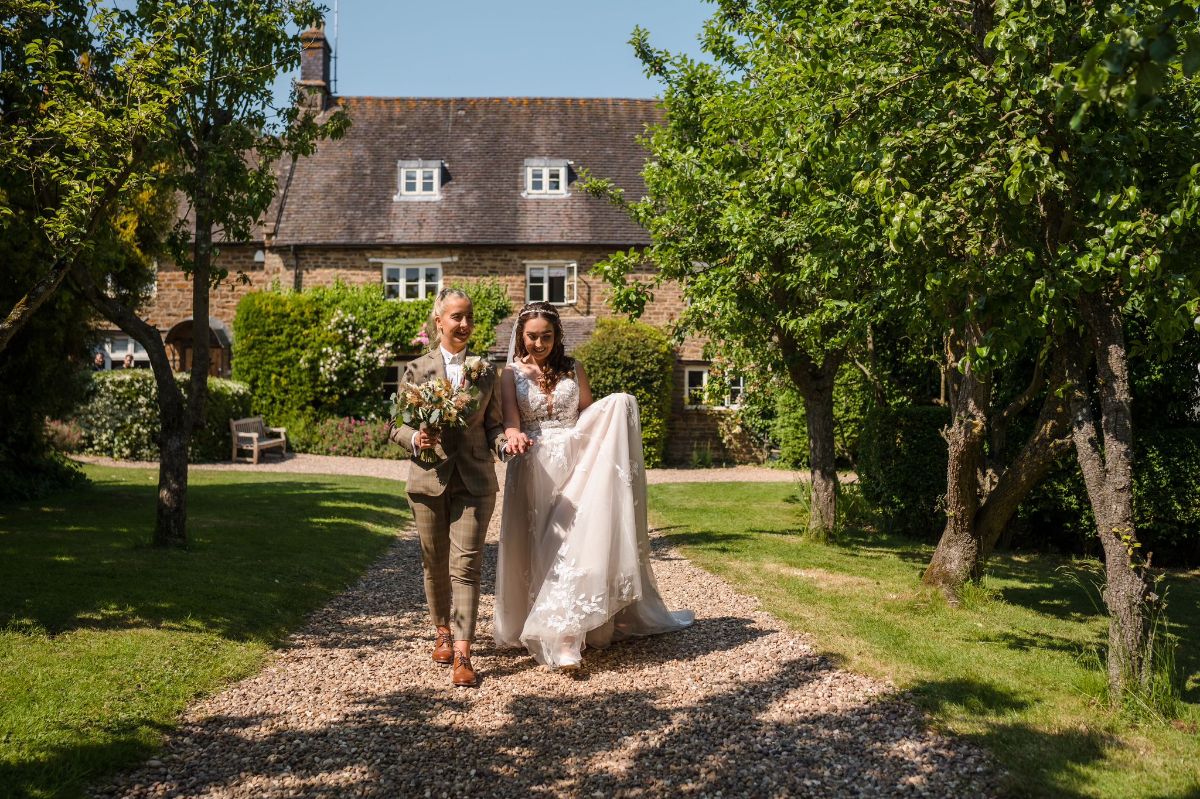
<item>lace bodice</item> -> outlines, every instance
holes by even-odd
[[[571,427],[575,425],[579,415],[579,385],[573,377],[561,377],[555,386],[552,395],[548,396],[534,380],[530,379],[517,363],[512,368],[515,379],[516,394],[523,430],[528,434],[533,435],[545,429]]]

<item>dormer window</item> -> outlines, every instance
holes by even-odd
[[[527,191],[531,194],[556,194],[565,193],[564,167],[529,167],[528,172]]]
[[[403,172],[401,193],[412,195],[432,195],[437,193],[438,187],[438,180],[434,169],[426,168],[421,169],[415,168],[405,168]]]
[[[567,196],[570,177],[570,162],[564,159],[535,158],[525,160],[525,176],[523,197],[556,197]]]
[[[439,160],[422,160],[403,160],[398,162],[398,192],[394,200],[439,200],[442,182],[443,162]]]

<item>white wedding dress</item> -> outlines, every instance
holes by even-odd
[[[504,494],[496,585],[494,639],[502,647],[525,646],[540,664],[565,668],[579,664],[583,645],[601,648],[616,640],[677,630],[692,624],[692,612],[669,612],[660,596],[650,563],[645,480],[637,400],[627,394],[613,394],[596,401],[579,414],[579,384],[569,376],[561,379],[549,396],[516,365],[512,366],[523,431],[536,442],[527,453],[508,462]]]

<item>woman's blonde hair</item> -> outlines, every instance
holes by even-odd
[[[436,318],[441,316],[444,311],[445,301],[450,298],[461,298],[471,302],[471,298],[464,290],[454,287],[445,287],[439,291],[432,308],[431,317],[431,321]]]
[[[444,311],[446,301],[451,298],[462,298],[473,304],[469,295],[463,289],[452,287],[445,287],[439,291],[431,310],[426,327],[427,337],[433,342],[440,336],[437,321]]]

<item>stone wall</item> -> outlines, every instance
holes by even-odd
[[[705,407],[687,407],[684,396],[686,369],[690,366],[705,366],[707,362],[700,360],[681,360],[676,362],[671,414],[668,426],[668,439],[665,459],[669,464],[685,466],[696,465],[697,459],[707,455],[714,465],[758,463],[763,462],[763,454],[752,439],[735,431],[736,415],[732,409]]]
[[[264,250],[264,261],[254,262],[255,246],[228,246],[221,249],[218,263],[231,273],[211,294],[211,315],[225,323],[231,331],[238,301],[249,292],[277,287],[298,290],[340,282],[359,285],[383,285],[381,259],[425,258],[443,261],[443,281],[493,279],[504,285],[515,308],[526,303],[526,261],[574,261],[577,265],[577,303],[560,308],[564,315],[607,317],[617,316],[608,307],[610,289],[603,281],[589,274],[592,267],[611,252],[611,248],[583,246],[565,247],[525,246],[305,247]],[[703,339],[687,338],[678,352],[667,458],[674,464],[690,464],[694,453],[708,447],[714,462],[757,462],[761,455],[749,446],[724,443],[719,429],[730,417],[728,410],[684,408],[684,369],[686,364],[703,365]],[[157,291],[145,310],[148,320],[165,334],[178,322],[191,318],[191,282],[178,267],[165,263],[159,267]],[[680,288],[673,284],[657,288],[641,319],[665,328],[677,319],[684,306]]]
[[[255,247],[222,247],[214,264],[229,271],[229,276],[210,292],[210,316],[219,319],[231,328],[238,302],[249,292],[269,287],[270,283],[264,264],[254,262]],[[156,291],[142,310],[145,319],[165,335],[176,323],[192,318],[192,278],[171,262],[160,262],[157,272]]]

